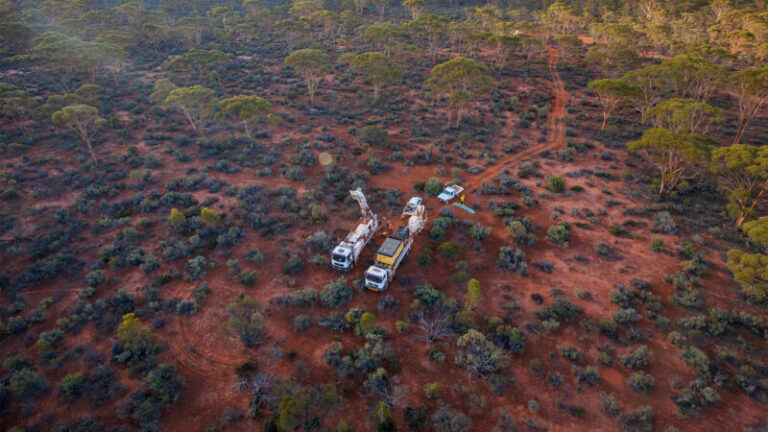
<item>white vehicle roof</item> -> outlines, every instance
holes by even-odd
[[[385,270],[375,266],[371,266],[368,270],[367,272],[373,274],[381,276],[387,273],[386,272]]]
[[[423,199],[417,196],[414,196],[409,200],[407,204],[409,206],[414,205],[419,205],[422,203]]]

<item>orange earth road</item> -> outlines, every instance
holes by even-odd
[[[544,142],[530,147],[519,153],[509,155],[501,160],[500,164],[494,169],[489,169],[482,174],[467,181],[467,188],[478,188],[485,182],[492,180],[516,161],[519,162],[547,150],[552,151],[564,147],[566,134],[565,119],[567,101],[569,97],[557,68],[558,58],[558,49],[548,46],[548,66],[553,86],[552,90],[554,99],[548,118],[547,127],[547,137]],[[509,123],[507,127],[513,127]]]

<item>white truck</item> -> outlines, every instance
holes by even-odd
[[[369,289],[375,291],[384,291],[393,279],[400,264],[407,260],[415,236],[423,230],[427,223],[426,210],[422,199],[414,196],[408,203],[401,214],[404,224],[398,227],[396,231],[385,240],[378,250],[375,259],[375,264],[369,267],[365,274],[365,286]]]
[[[446,203],[450,202],[453,198],[457,197],[460,193],[464,191],[464,188],[455,184],[445,187],[444,190],[438,195],[437,199],[441,202]]]
[[[350,195],[357,201],[360,207],[362,215],[354,230],[349,233],[344,240],[339,243],[333,250],[331,256],[332,268],[345,272],[351,270],[357,261],[368,242],[373,238],[379,227],[379,221],[377,216],[371,210],[368,206],[367,201],[360,188],[350,191]]]

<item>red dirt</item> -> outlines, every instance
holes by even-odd
[[[631,372],[619,364],[599,368],[602,382],[594,388],[579,389],[567,360],[555,353],[560,345],[573,345],[582,352],[582,365],[597,365],[598,347],[609,343],[621,354],[631,346],[617,346],[600,334],[584,332],[575,322],[550,333],[529,334],[524,355],[511,355],[509,376],[516,382],[500,397],[491,392],[487,383],[454,366],[455,338],[435,343],[447,357],[443,364],[428,360],[426,342],[396,333],[395,321],[407,319],[411,292],[396,282],[389,291],[401,304],[393,314],[376,310],[381,295],[358,291],[349,306],[373,311],[403,366],[395,375],[401,384],[410,388],[395,401],[393,413],[398,425],[403,425],[403,407],[425,404],[433,410],[442,403],[461,409],[473,418],[473,430],[490,431],[497,419],[488,414],[505,407],[519,422],[533,417],[549,430],[617,430],[615,421],[600,414],[599,392],[614,393],[626,413],[641,405],[652,405],[658,431],[674,426],[684,430],[719,430],[723,424],[749,425],[764,420],[764,408],[735,389],[724,390],[717,410],[707,410],[695,421],[677,418],[677,407],[668,396],[680,391],[673,386],[678,379],[684,384],[695,377],[674,346],[645,318],[638,327],[651,336],[646,342],[654,353],[651,366],[645,369],[656,378],[656,387],[648,396],[631,392],[624,383]],[[666,301],[673,289],[662,277],[679,270],[678,260],[672,255],[651,253],[646,246],[652,235],[648,227],[629,228],[637,238],[612,237],[606,230],[627,220],[622,211],[645,203],[631,198],[621,182],[592,177],[568,178],[565,173],[582,168],[601,169],[621,177],[624,164],[579,155],[573,163],[543,160],[539,172],[567,178],[567,186],[582,185],[584,192],[539,199],[540,205],[520,209],[517,215],[530,217],[538,243],[524,247],[528,263],[547,261],[555,264],[553,275],[532,268],[529,278],[509,274],[493,268],[500,247],[514,244],[501,218],[493,217],[489,202],[509,199],[467,192],[467,204],[480,207],[475,216],[456,210],[458,219],[479,222],[493,229],[479,251],[472,250],[469,236],[451,229],[446,240],[464,245],[460,258],[469,262],[469,272],[483,286],[483,300],[471,313],[481,328],[487,316],[507,317],[509,324],[522,328],[535,320],[532,294],[541,294],[549,304],[553,287],[561,290],[585,311],[582,317],[596,321],[617,311],[607,295],[617,285],[638,277],[651,283],[651,291],[665,302],[663,314],[672,321],[690,314]],[[267,347],[280,347],[286,354],[294,352],[296,360],[282,359],[275,370],[279,376],[297,376],[302,383],[333,383],[350,389],[344,400],[344,408],[330,414],[328,426],[343,418],[356,430],[371,430],[370,413],[376,397],[359,394],[361,378],[341,379],[321,358],[331,341],[338,339],[347,351],[364,343],[349,331],[337,335],[315,325],[305,333],[297,334],[292,327],[295,314],[328,315],[327,307],[281,309],[268,302],[294,289],[311,286],[318,289],[339,275],[309,264],[300,276],[284,276],[279,270],[286,261],[281,248],[303,249],[305,237],[316,231],[345,232],[354,218],[331,217],[327,222],[298,226],[286,237],[264,238],[251,231],[230,253],[236,259],[257,246],[266,256],[259,279],[251,288],[235,283],[227,276],[224,253],[210,254],[219,266],[205,278],[211,289],[199,314],[189,317],[173,316],[164,329],[153,331],[166,347],[158,360],[173,363],[187,383],[176,404],[164,413],[162,430],[184,431],[216,425],[226,406],[247,413],[249,396],[235,388],[234,368],[248,358],[262,359],[258,350],[245,348],[226,327],[226,307],[242,291],[265,305]],[[547,123],[547,138],[514,154],[504,154],[479,175],[462,174],[469,192],[544,151],[555,152],[565,146],[568,94],[557,70],[557,50],[549,46],[547,62],[552,82],[546,88],[554,96]],[[420,267],[414,258],[402,267],[399,274],[413,276],[413,284],[430,283],[457,299],[463,299],[465,289],[450,282],[454,262],[436,257],[433,267]],[[395,163],[391,172],[370,177],[369,188],[398,189],[408,196],[415,182],[434,177],[449,179],[434,166],[406,166]],[[732,282],[723,275],[724,263],[714,247],[707,256],[714,264],[702,280],[711,305],[741,308]],[[214,173],[232,185],[262,184],[267,189],[288,185],[299,191],[298,197],[315,189],[323,167],[304,168],[309,180],[301,183],[287,181],[278,173],[258,179],[249,168],[233,174]],[[274,110],[295,116],[297,122],[276,127],[264,126],[272,135],[269,145],[277,145],[287,136],[296,147],[299,138],[320,133],[319,123],[290,106],[279,105]],[[546,227],[561,221],[584,221],[572,209],[606,210],[591,230],[574,227],[569,249],[561,249],[546,240]],[[48,311],[49,316],[62,316],[77,299],[80,284],[55,282],[32,288],[23,293],[29,306],[54,292],[63,298]],[[35,414],[23,421],[39,420],[46,412],[56,412],[60,418],[73,418],[90,412],[113,423],[112,406],[93,411],[84,400],[63,412],[55,394],[43,396]],[[88,230],[79,243],[78,257],[88,263],[96,261],[100,245],[109,244],[122,226],[104,230],[98,238]],[[181,163],[155,149],[165,166],[152,171],[160,186],[190,168],[201,169],[201,161]],[[125,269],[111,273],[128,292],[139,292],[150,280],[137,270]],[[67,345],[85,342],[102,352],[109,352],[111,343],[88,326]],[[164,298],[189,298],[196,284],[175,280],[161,288]],[[171,236],[163,215],[158,215],[152,235],[141,243],[146,250]],[[450,387],[465,385],[485,400],[485,407],[470,407]],[[38,360],[40,356],[34,346],[22,346],[17,338],[7,338],[1,345],[4,352],[25,352]],[[607,262],[594,251],[600,240],[617,249],[623,260]],[[74,193],[35,203],[36,208],[70,206],[77,197]],[[585,418],[575,419],[555,404],[557,399],[586,408]],[[442,382],[441,401],[426,400],[422,387],[429,382]],[[328,124],[327,131],[349,143],[357,142],[344,126]],[[408,135],[395,133],[408,124],[408,113],[399,124],[390,124],[393,142],[407,143]],[[120,380],[129,388],[124,397],[142,384],[119,366]],[[368,155],[345,155],[342,164],[358,171]],[[547,386],[545,373],[558,371],[565,381],[557,390]],[[217,194],[219,208],[230,211],[237,205],[233,198]],[[68,371],[44,371],[55,389]],[[9,258],[2,265],[15,273],[29,262]],[[227,430],[255,430],[254,422],[246,420],[227,426]],[[507,112],[507,124],[498,135],[509,141],[515,126]],[[43,218],[25,219],[24,235],[30,235]],[[426,200],[430,217],[434,218],[442,205],[430,197]],[[538,194],[545,191],[538,179],[520,180]],[[545,372],[537,375],[528,366],[532,359],[541,359]],[[439,244],[423,236],[417,239],[416,250]],[[663,235],[668,250],[682,241],[679,236]],[[522,310],[509,313],[502,305],[515,299]],[[527,408],[529,399],[537,399],[542,406],[536,414]],[[279,75],[282,65],[264,64],[263,70]],[[52,319],[34,328],[39,333],[55,327]],[[300,133],[294,125],[313,124],[312,134]],[[591,292],[592,299],[578,299],[575,294],[576,288]],[[607,208],[608,191],[623,204]],[[345,278],[350,283],[364,271],[361,265]],[[413,105],[430,106],[414,90]],[[203,190],[192,193],[200,203],[211,194]],[[3,427],[19,423],[16,418],[2,420]],[[128,198],[134,191],[124,190],[115,200]],[[552,215],[558,207],[566,210],[554,221]],[[597,129],[595,122],[585,122],[583,129]],[[290,146],[280,161],[290,162]],[[375,149],[375,155],[388,156],[388,150]],[[576,261],[577,255],[589,259],[587,265]],[[163,75],[154,73],[141,78],[152,80]],[[618,150],[616,160],[623,160],[626,152]],[[593,153],[606,150],[598,142]],[[409,153],[421,146],[408,143]],[[150,149],[140,141],[140,153]],[[273,91],[281,91],[286,85],[276,85]],[[340,85],[329,79],[326,85]],[[256,268],[243,262],[242,268]]]

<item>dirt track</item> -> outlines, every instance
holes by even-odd
[[[547,150],[554,151],[565,146],[565,118],[567,101],[569,96],[557,68],[558,58],[558,49],[548,46],[549,55],[547,61],[552,83],[552,91],[554,98],[547,121],[547,136],[545,141],[527,148],[522,152],[506,155],[501,159],[499,164],[468,180],[466,184],[469,190],[481,187],[483,183],[491,181],[506,169]],[[509,121],[506,128],[514,128],[513,124]]]

